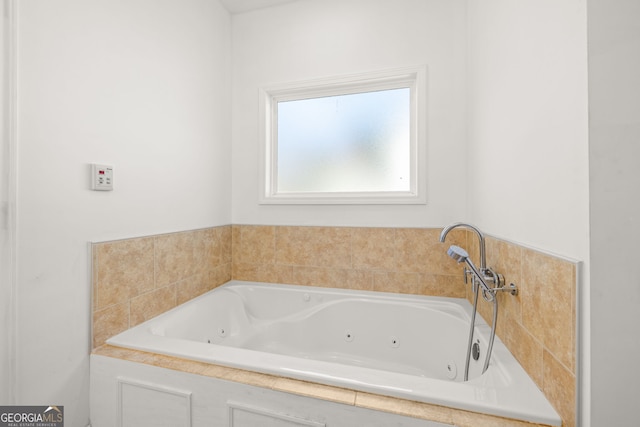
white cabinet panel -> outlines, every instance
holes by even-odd
[[[119,427],[191,427],[191,393],[165,386],[122,378],[118,378],[118,393],[117,406]]]

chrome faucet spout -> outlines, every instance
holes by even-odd
[[[476,227],[470,224],[461,222],[452,224],[444,228],[441,233],[439,239],[440,242],[445,242],[446,237],[450,231],[455,228],[462,227],[467,228],[475,232],[478,237],[479,241],[480,261],[480,271],[484,274],[487,268],[486,262],[485,239],[483,233]]]

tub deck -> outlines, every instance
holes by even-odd
[[[282,377],[175,357],[107,345],[103,345],[92,352],[92,357],[102,357],[113,358],[201,376],[215,378],[267,389],[368,409],[464,427],[552,427],[554,424],[540,424],[462,410],[404,399],[380,395],[354,390]]]

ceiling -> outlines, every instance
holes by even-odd
[[[246,12],[251,10],[263,8],[284,3],[288,3],[297,0],[220,0],[221,2],[229,12],[233,14]]]

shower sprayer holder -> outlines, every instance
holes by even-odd
[[[493,292],[501,291],[505,292],[509,292],[511,295],[515,295],[514,296],[518,294],[518,290],[517,286],[513,283],[511,283],[507,286],[502,285],[504,286],[497,288],[490,289]]]
[[[508,292],[514,296],[518,294],[518,289],[514,283],[510,283],[509,286],[505,286],[504,275],[497,273],[490,268],[489,267],[490,276],[484,276],[485,282],[492,283],[495,285],[488,290],[494,295],[498,292]]]
[[[485,281],[494,285],[490,290],[494,294],[497,292],[508,292],[512,295],[517,295],[518,291],[517,286],[513,283],[511,283],[507,286],[505,286],[505,280],[503,275],[496,272],[490,267],[483,271]]]
[[[483,276],[484,281],[494,286],[486,290],[494,294],[497,292],[508,292],[514,296],[518,294],[518,287],[513,283],[511,283],[507,286],[505,286],[505,280],[503,275],[496,272],[490,267],[485,269],[481,272]],[[469,284],[469,277],[471,277],[473,289],[472,289],[475,293],[475,287],[477,284],[474,279],[474,275],[472,270],[466,267],[463,270],[465,284]]]

